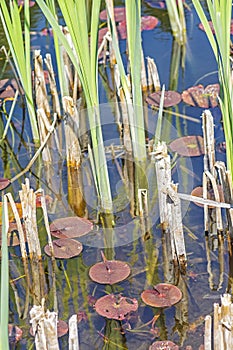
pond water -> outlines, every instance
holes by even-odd
[[[111,147],[107,157],[112,189],[116,227],[106,234],[115,236],[115,246],[106,248],[103,238],[105,233],[100,224],[95,224],[92,232],[79,238],[83,245],[83,251],[78,257],[67,260],[57,260],[56,276],[59,318],[67,322],[71,314],[78,313],[80,350],[91,349],[148,349],[153,341],[168,339],[179,345],[180,350],[189,349],[197,350],[204,342],[204,317],[213,312],[213,303],[220,303],[220,297],[228,288],[230,281],[229,271],[232,263],[229,254],[226,240],[220,246],[217,236],[205,237],[203,222],[203,208],[182,200],[183,227],[187,259],[187,274],[179,275],[173,283],[177,284],[183,294],[182,302],[165,309],[154,308],[144,304],[140,296],[143,290],[150,289],[158,283],[167,282],[167,266],[166,247],[160,225],[156,178],[153,163],[148,163],[147,168],[143,170],[147,177],[149,204],[149,225],[145,233],[140,225],[140,219],[130,214],[130,198],[126,194],[119,168],[125,161],[125,156],[121,152],[118,129],[115,123],[114,104],[108,100],[108,91],[101,78],[99,89],[104,140],[106,146],[120,146],[115,160],[112,159]],[[190,1],[186,1],[191,10],[185,10],[187,27],[187,46],[184,70],[179,65],[177,87],[171,74],[171,63],[174,44],[166,11],[152,8],[142,1],[142,14],[154,16],[160,20],[159,25],[152,30],[142,32],[142,43],[145,57],[154,57],[158,70],[161,84],[181,92],[190,87],[199,84],[207,85],[218,82],[217,67],[204,32],[198,28],[199,20]],[[64,145],[60,156],[53,138],[50,144],[53,163],[44,164],[41,160],[34,164],[32,171],[26,175],[34,189],[42,187],[56,205],[49,206],[48,213],[50,222],[58,218],[76,215],[74,208],[75,194],[75,186],[69,188]],[[22,105],[18,105],[12,120],[16,132],[15,141],[9,130],[7,137],[7,141],[1,144],[0,176],[10,178],[25,167],[35,151],[34,146],[30,143],[31,135],[22,111]],[[204,109],[197,107],[192,107],[182,102],[172,110],[182,117],[166,113],[162,131],[163,138],[168,144],[178,137],[189,135],[202,135],[201,115]],[[125,261],[131,266],[131,275],[124,281],[111,286],[95,283],[88,276],[90,266],[102,260],[101,249],[113,259]],[[93,306],[96,300],[106,294],[121,293],[129,298],[135,298],[139,305],[138,311],[131,314],[123,321],[111,320],[98,315]],[[192,189],[202,183],[203,155],[196,157],[178,157],[172,170],[173,181],[179,183],[179,192],[191,193]],[[10,285],[10,322],[19,326],[23,331],[23,338],[16,344],[11,344],[14,349],[33,349],[34,339],[29,332],[30,327],[29,318],[21,319],[17,311],[15,300],[15,292]],[[82,167],[83,191],[87,205],[88,219],[96,221],[96,197],[87,153],[85,151]],[[25,285],[19,247],[9,247],[10,265],[10,278],[15,280],[14,284],[19,296],[20,304],[24,305]],[[43,262],[48,300],[48,308],[52,309],[53,301],[51,286],[51,259],[43,253]],[[32,46],[40,49],[43,56],[51,49],[52,38],[35,35],[32,39]],[[39,31],[47,25],[37,6],[31,8],[32,20],[32,31]],[[214,109],[216,144],[224,141],[221,119],[218,109]],[[157,113],[145,106],[148,117],[148,137],[152,137],[156,128]],[[38,209],[41,248],[47,244],[46,233],[42,222],[40,209]],[[9,189],[17,202],[19,189],[25,178],[21,177],[18,181],[13,183]],[[68,349],[68,335],[59,338],[60,349]],[[216,152],[216,159],[225,161],[225,152]],[[123,53],[126,49],[126,43],[122,40],[121,47]],[[124,6],[124,1],[115,1],[116,6]],[[5,44],[4,35],[0,34],[0,43]],[[9,67],[3,76],[10,76],[11,72]],[[152,321],[156,314],[158,318],[153,326]],[[6,102],[6,109],[10,109],[10,102]],[[63,122],[60,126],[63,135]],[[169,149],[171,156],[176,155]]]

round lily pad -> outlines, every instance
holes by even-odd
[[[59,239],[53,241],[54,256],[58,259],[67,259],[75,257],[79,255],[82,251],[83,247],[81,243],[75,240],[69,239]],[[49,256],[51,256],[51,252],[48,243],[44,248],[45,253]]]
[[[12,344],[17,342],[22,339],[23,332],[19,327],[12,324],[8,324],[8,329],[9,343]]]
[[[84,218],[79,217],[75,216],[77,217],[68,217],[57,219],[50,224],[50,229],[51,233],[54,237],[61,238],[74,238],[82,236],[90,232],[93,228],[93,223],[90,221]]]
[[[174,285],[165,283],[161,283],[157,285],[155,285],[153,290],[146,290],[141,293],[141,297],[144,303],[151,306],[155,307],[159,307],[163,308],[172,306],[180,301],[182,297],[182,293],[179,288]]]
[[[174,152],[177,152],[179,155],[188,157],[192,157],[199,156],[204,154],[204,141],[202,137],[201,136],[193,135],[189,135],[191,136],[186,136],[173,140],[169,145],[170,149]]]
[[[102,297],[96,301],[95,306],[96,312],[102,316],[110,319],[123,320],[125,319],[130,312],[135,311],[138,309],[138,303],[136,299],[132,298],[123,297],[122,295],[117,295],[111,294]]]
[[[149,350],[179,350],[179,346],[172,342],[173,341],[166,340],[162,340],[164,341],[157,341],[152,344],[149,348]]]
[[[122,281],[128,277],[130,273],[130,268],[128,264],[124,262],[117,260],[108,260],[101,262],[97,263],[90,268],[89,273],[90,278],[94,281],[101,284],[109,284],[111,285],[119,282]]]
[[[11,181],[9,179],[5,178],[0,178],[0,190],[3,190],[7,188],[11,183]]]
[[[191,195],[194,196],[198,197],[203,198],[203,188],[202,186],[198,186],[192,190]],[[224,202],[224,196],[223,189],[221,185],[217,185],[218,190],[221,203],[222,202]],[[207,191],[207,199],[213,200],[217,200],[215,198],[213,189],[211,189]],[[197,206],[203,207],[204,205],[200,203],[194,202]],[[213,208],[213,206],[208,206],[209,208]]]
[[[15,223],[9,222],[9,227],[7,236],[8,242],[8,246],[16,246],[20,244],[18,231],[17,224]],[[2,244],[2,226],[0,226],[0,247]],[[24,235],[24,239],[26,242],[26,235]]]
[[[149,7],[159,9],[165,9],[167,8],[166,5],[165,1],[161,1],[149,0],[145,0],[145,2]]]
[[[141,19],[141,31],[147,30],[151,30],[155,28],[158,25],[159,21],[156,17],[152,16],[142,16]],[[120,39],[125,40],[127,37],[127,23],[125,19],[124,21],[120,21],[120,22],[117,26],[118,34],[119,32]]]
[[[215,33],[212,21],[208,21],[208,22],[210,26],[210,28],[213,34],[215,34]],[[233,18],[231,21],[230,34],[233,35]],[[203,31],[205,31],[205,29],[202,23],[201,22],[198,26],[200,30],[201,29]]]
[[[120,22],[126,20],[126,14],[125,7],[115,7],[114,10],[114,17],[116,22]],[[104,10],[100,12],[100,16],[99,16],[101,21],[106,21],[107,19],[107,11],[105,8]]]
[[[11,98],[13,98],[15,95],[17,89],[18,91],[18,87],[15,79],[4,79],[0,80],[0,99]]]
[[[164,96],[164,106],[165,108],[173,106],[178,104],[181,100],[181,94],[175,91],[165,91]],[[158,107],[160,104],[161,95],[161,91],[160,91],[150,94],[146,99],[146,101],[149,105]]]
[[[24,6],[24,2],[26,1],[22,0],[18,0],[18,6]],[[29,7],[33,7],[35,5],[35,1],[29,1]]]
[[[213,108],[217,106],[218,104],[218,99],[220,88],[219,84],[212,84],[208,85],[204,88],[203,84],[199,84],[199,85],[191,87],[184,91],[183,90],[182,97],[183,101],[188,104],[192,106],[197,106],[203,108]]]

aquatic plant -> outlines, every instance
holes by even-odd
[[[87,23],[87,10],[85,0],[65,1],[59,0],[58,3],[66,25],[71,37],[73,48],[70,45],[57,21],[56,16],[52,13],[47,5],[42,0],[38,0],[37,3],[52,27],[60,42],[64,47],[72,62],[78,74],[83,90],[85,97],[92,141],[93,163],[96,176],[97,193],[100,201],[100,208],[106,212],[112,212],[112,203],[111,192],[105,155],[101,126],[98,95],[98,70],[97,53],[98,29],[100,5],[101,0],[93,0],[91,11],[90,38]]]
[[[1,261],[1,282],[0,287],[1,285],[0,292],[0,350],[9,350],[8,331],[9,304],[8,302],[9,298],[9,275],[8,252],[8,244],[7,240],[8,228],[9,225],[8,220],[8,213],[7,200],[5,196],[3,196],[2,224],[2,238]]]
[[[220,107],[222,112],[224,129],[226,142],[227,165],[233,179],[233,122],[232,118],[233,112],[233,104],[232,73],[231,69],[230,52],[231,36],[230,38],[232,9],[232,0],[218,0],[214,1],[208,0],[206,2],[212,24],[210,25],[200,1],[198,0],[192,0],[193,4],[205,30],[208,39],[210,44],[218,66],[218,70],[220,85]]]
[[[33,100],[33,95],[31,75],[31,68],[30,37],[30,21],[29,0],[24,0],[24,25],[22,28],[21,22],[20,9],[18,6],[16,1],[9,1],[9,10],[7,6],[6,1],[0,1],[0,17],[6,37],[13,59],[16,70],[21,84],[24,91],[29,115],[33,138],[36,143],[39,143],[39,137],[38,128],[35,110]]]
[[[186,23],[184,13],[184,6],[182,0],[166,0],[166,5],[168,12],[170,22],[172,30],[173,35],[176,41],[181,45],[185,45],[186,41]]]

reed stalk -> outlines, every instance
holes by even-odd
[[[68,30],[72,39],[73,49],[64,35],[54,15],[46,4],[41,0],[36,0],[38,4],[69,56],[78,74],[82,86],[86,101],[92,143],[93,155],[98,187],[100,195],[100,207],[103,211],[112,212],[112,203],[111,192],[104,147],[102,133],[100,117],[98,91],[98,74],[97,47],[99,15],[101,0],[93,0],[91,11],[90,38],[87,23],[87,10],[85,0],[67,0],[69,1],[57,0]]]
[[[8,330],[9,300],[9,276],[8,253],[8,230],[9,226],[8,217],[8,211],[7,200],[5,196],[3,196],[2,215],[2,236],[1,259],[1,278],[0,301],[0,350],[9,350]]]
[[[207,7],[213,26],[213,31],[211,28],[206,15],[200,1],[198,0],[192,0],[193,4],[200,19],[203,25],[217,63],[218,65],[218,70],[220,85],[220,106],[222,114],[224,130],[226,142],[227,166],[231,174],[233,180],[233,121],[232,117],[233,113],[233,99],[232,78],[232,74],[230,56],[230,48],[231,38],[230,34],[232,10],[232,0],[215,0],[217,1],[206,0]]]
[[[24,0],[24,25],[21,24],[20,10],[17,4],[17,0],[9,1],[9,9],[5,0],[0,0],[0,17],[6,37],[13,59],[18,76],[23,88],[27,105],[30,121],[32,132],[33,139],[35,143],[39,143],[39,136],[36,115],[33,100],[32,90],[31,69],[30,38],[30,21],[29,0]]]
[[[186,44],[186,23],[184,13],[184,8],[182,0],[166,0],[166,4],[173,35],[176,41],[182,45]]]

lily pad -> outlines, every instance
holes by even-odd
[[[90,278],[94,281],[101,284],[109,284],[111,285],[122,281],[128,277],[130,273],[130,268],[128,264],[124,262],[117,260],[108,260],[101,262],[97,263],[90,268],[89,273]]]
[[[141,297],[144,303],[151,306],[161,308],[169,307],[177,303],[181,300],[182,296],[182,293],[179,288],[174,285],[165,283],[159,283],[161,284],[156,285],[153,290],[146,290],[141,293]]]
[[[8,242],[8,246],[16,246],[20,244],[18,231],[17,224],[12,222],[9,222],[9,227],[7,237]],[[2,244],[2,226],[0,226],[0,247]],[[26,234],[24,234],[24,239],[26,242]]]
[[[24,6],[24,2],[26,1],[22,0],[18,0],[18,6]],[[35,5],[35,1],[29,1],[29,7],[33,7]]]
[[[175,91],[165,91],[164,98],[164,106],[165,108],[173,106],[178,104],[181,100],[181,94]],[[149,105],[158,107],[160,104],[161,95],[161,91],[160,91],[150,94],[146,99],[146,101]]]
[[[188,157],[192,157],[199,156],[204,154],[204,141],[202,137],[197,135],[189,135],[191,136],[186,136],[173,140],[169,145],[170,149],[174,152],[177,152],[179,155]]]
[[[6,189],[11,183],[11,181],[9,179],[5,178],[0,178],[0,191]]]
[[[197,186],[199,187],[196,187],[192,190],[191,195],[194,196],[198,197],[203,198],[203,187],[201,186]],[[224,202],[224,196],[223,189],[221,185],[217,185],[218,190],[221,203],[222,202]],[[216,200],[214,194],[213,190],[211,189],[207,191],[207,199],[212,200]],[[203,207],[204,205],[200,203],[194,202],[197,206]],[[209,208],[213,208],[213,206],[208,206]]]
[[[4,79],[0,80],[0,99],[11,98],[13,98],[14,97],[17,90],[18,90],[18,86],[15,79]]]
[[[126,14],[125,7],[115,7],[114,10],[114,17],[116,22],[120,22],[126,20]],[[107,11],[105,8],[104,10],[100,12],[100,16],[99,16],[101,21],[106,21],[107,19]]]
[[[215,31],[214,30],[212,21],[208,21],[208,22],[210,26],[210,28],[213,34],[215,34]],[[233,35],[233,18],[231,21],[230,34]],[[198,26],[200,30],[201,29],[203,31],[205,31],[204,27],[202,23],[201,22]]]
[[[17,326],[16,326],[12,324],[8,324],[8,330],[9,342],[10,344],[14,344],[21,340],[23,335],[23,333],[22,329]]]
[[[159,9],[165,9],[167,8],[166,5],[165,1],[151,0],[145,0],[145,2],[149,7]]]
[[[77,256],[81,253],[83,248],[82,244],[78,241],[70,239],[59,239],[53,241],[54,256],[58,259],[69,259]],[[51,256],[51,252],[48,243],[44,248],[45,253],[49,256]]]
[[[151,30],[155,28],[158,24],[159,22],[158,18],[157,18],[153,16],[142,16],[141,19],[141,31],[147,30]],[[125,40],[127,37],[127,23],[125,19],[124,21],[120,21],[120,22],[117,26],[118,34],[119,32],[120,39]]]
[[[119,295],[110,294],[105,296],[104,296],[97,300],[95,304],[95,308],[97,313],[104,317],[105,317],[109,319],[124,320],[130,312],[135,311],[138,309],[138,303],[136,299],[134,297],[133,299],[125,297],[119,294]]]
[[[164,341],[157,341],[152,344],[149,348],[149,350],[179,350],[179,346],[172,342],[173,341],[166,340],[162,340]]]
[[[54,221],[50,224],[50,229],[51,233],[54,237],[61,238],[74,238],[82,236],[90,232],[93,228],[93,223],[90,221],[84,218],[78,217],[64,217],[66,218],[61,218]]]
[[[188,104],[192,106],[197,106],[203,108],[207,108],[216,107],[218,104],[218,99],[220,88],[219,84],[212,84],[208,85],[204,88],[203,84],[199,84],[199,85],[191,87],[184,91],[183,90],[182,97],[183,101]]]

